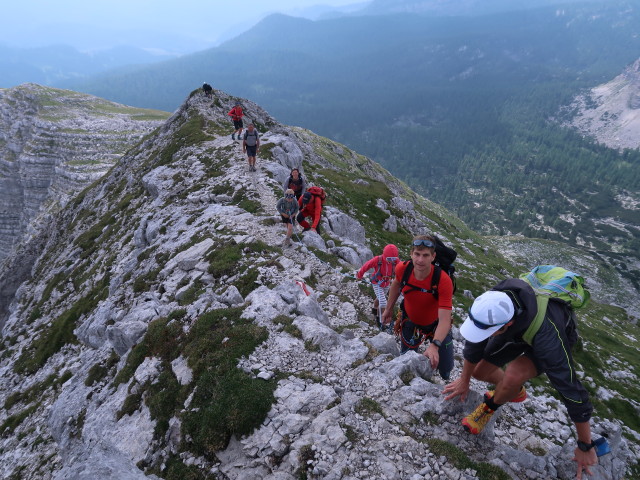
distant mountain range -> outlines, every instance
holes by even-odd
[[[590,0],[533,0],[529,1],[505,0],[373,0],[358,13],[365,14],[375,14],[380,15],[400,12],[451,16],[460,15],[483,15],[501,12],[513,11],[574,3],[585,3]]]
[[[56,85],[65,81],[81,79],[104,72],[131,65],[139,65],[157,62],[168,59],[169,55],[158,52],[154,53],[135,47],[121,46],[96,51],[92,53],[81,52],[72,47],[64,45],[54,45],[45,47],[29,48],[18,48],[0,45],[0,87],[9,88],[24,83],[35,83],[43,85]]]

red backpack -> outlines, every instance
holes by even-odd
[[[320,199],[322,204],[324,204],[326,197],[326,193],[322,187],[316,186],[312,186],[307,189],[307,192],[311,193],[313,196],[321,198]]]

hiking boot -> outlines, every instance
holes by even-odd
[[[287,237],[283,242],[283,246],[287,247],[291,245],[291,239]]]
[[[490,409],[483,401],[474,411],[463,419],[461,423],[466,431],[475,435],[480,434],[492,417],[495,411]]]
[[[527,396],[527,394],[526,390],[524,386],[522,386],[520,391],[514,398],[509,401],[511,403],[520,403],[526,400]],[[494,393],[494,391],[487,391],[484,395],[486,399],[489,399],[493,397]]]
[[[233,133],[231,137],[232,137],[232,140],[235,140],[235,133]]]
[[[378,308],[374,307],[373,306],[371,311],[374,316],[377,316],[378,314]]]

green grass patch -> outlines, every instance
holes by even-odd
[[[485,462],[476,463],[470,459],[463,450],[443,440],[432,438],[423,439],[429,445],[431,452],[438,456],[445,456],[449,462],[456,468],[462,470],[471,469],[476,471],[477,475],[480,480],[510,480],[511,478],[505,471],[495,466]]]
[[[122,407],[116,414],[116,418],[119,420],[125,415],[131,415],[138,410],[139,410],[142,404],[142,392],[137,393],[128,395],[125,400]]]
[[[208,254],[206,258],[210,263],[208,268],[208,272],[218,279],[224,275],[231,276],[238,270],[238,265],[243,256],[242,247],[234,243],[228,243]]]
[[[119,371],[114,380],[114,386],[129,381],[138,367],[146,357],[156,356],[168,361],[174,360],[179,354],[179,341],[182,335],[182,329],[180,323],[164,318],[160,318],[149,323],[146,334],[140,342],[129,352],[125,366]]]
[[[262,423],[274,400],[273,394],[276,384],[275,380],[266,381],[252,378],[237,368],[236,363],[241,356],[248,355],[267,338],[267,331],[240,317],[243,309],[231,308],[229,309],[212,311],[200,317],[190,330],[184,346],[184,352],[189,360],[189,365],[193,369],[196,388],[191,411],[187,412],[183,420],[183,434],[191,436],[193,440],[193,448],[196,453],[211,456],[217,449],[225,448],[232,434],[242,435],[250,433]]]
[[[117,222],[115,218],[112,214],[107,214],[99,221],[94,225],[75,239],[74,243],[83,250],[81,258],[85,258],[98,249],[100,243],[95,241],[107,232],[109,228]]]
[[[253,378],[235,367],[239,358],[248,355],[267,338],[267,331],[240,317],[242,309],[230,308],[206,313],[196,320],[187,334],[183,332],[181,323],[175,320],[161,319],[151,322],[145,336],[130,352],[126,364],[113,381],[115,385],[128,381],[147,356],[161,359],[162,371],[157,381],[143,387],[145,401],[156,423],[156,438],[162,438],[167,429],[170,418],[176,415],[183,418],[183,436],[193,440],[183,447],[208,458],[215,458],[215,451],[226,447],[231,435],[250,433],[262,423],[274,400],[273,395],[277,380],[266,381]],[[185,386],[180,385],[171,369],[170,362],[181,354],[186,358],[194,376],[193,382]],[[121,410],[122,415],[140,408],[136,398],[132,398]],[[193,398],[189,411],[184,412],[184,401],[193,392]]]
[[[175,154],[185,147],[197,145],[214,138],[206,134],[204,130],[206,122],[203,116],[193,114],[187,121],[186,120],[172,136],[173,141],[162,150],[159,155],[159,160],[156,166],[166,165],[173,162]]]
[[[250,198],[248,192],[244,189],[239,189],[233,194],[232,200],[237,206],[250,213],[256,214],[261,210],[262,204],[258,201],[254,199]]]
[[[180,306],[184,306],[189,305],[195,302],[200,296],[204,292],[205,288],[204,284],[199,280],[195,280],[191,286],[185,291],[183,295],[178,302]]]
[[[245,297],[255,289],[257,288],[258,284],[256,283],[259,276],[259,272],[256,268],[252,267],[247,270],[245,274],[238,278],[234,283],[234,284],[242,296]]]
[[[8,410],[18,403],[31,403],[35,401],[40,401],[43,394],[50,388],[56,389],[70,378],[73,374],[69,371],[65,371],[61,376],[54,374],[49,375],[44,381],[40,382],[21,392],[15,392],[7,397],[4,404],[4,408]]]
[[[20,412],[7,418],[0,427],[0,434],[4,437],[9,434],[13,433],[17,427],[23,423],[26,418],[27,418],[35,412],[39,406],[38,404],[31,406]]]
[[[86,386],[90,387],[96,383],[99,382],[108,375],[112,368],[116,366],[119,360],[119,356],[114,352],[112,352],[109,358],[103,361],[99,362],[95,364],[90,368],[84,383]]]
[[[209,473],[204,471],[195,465],[190,465],[188,466],[183,463],[179,456],[174,455],[168,458],[166,462],[166,468],[163,472],[157,471],[153,471],[150,473],[154,473],[160,476],[166,480],[209,480],[213,478]]]
[[[383,411],[381,405],[376,401],[368,397],[364,397],[357,403],[355,407],[355,411],[361,415],[366,416],[376,413],[383,415]]]
[[[16,362],[14,368],[17,373],[28,374],[34,373],[46,363],[48,359],[69,343],[76,343],[77,340],[73,332],[80,317],[94,309],[98,302],[106,298],[108,294],[109,275],[105,275],[101,281],[84,297],[79,300],[68,310],[55,320],[47,327],[40,334],[22,354]]]
[[[132,288],[135,293],[139,293],[149,291],[152,285],[156,283],[161,268],[160,267],[136,278],[133,283]]]
[[[283,315],[279,315],[272,320],[276,324],[283,325],[283,331],[296,338],[302,339],[302,334],[300,330],[293,324],[293,318]]]

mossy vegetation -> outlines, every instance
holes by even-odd
[[[90,387],[99,382],[106,377],[109,373],[117,364],[119,360],[119,356],[113,351],[110,356],[106,360],[99,362],[95,364],[90,368],[84,383],[86,386]]]
[[[16,428],[24,422],[24,420],[34,413],[38,409],[40,405],[36,404],[30,406],[18,413],[10,416],[0,425],[0,435],[3,436],[8,435],[15,431]]]
[[[206,120],[202,116],[193,114],[179,128],[172,137],[172,141],[169,145],[165,146],[159,154],[159,160],[155,166],[166,165],[174,161],[174,155],[179,152],[182,148],[197,145],[214,138],[205,133]]]
[[[382,415],[384,413],[380,404],[376,401],[368,397],[364,397],[356,404],[355,409],[356,412],[362,415],[370,415],[376,413]]]
[[[445,456],[450,464],[460,470],[471,469],[477,471],[477,477],[481,480],[510,480],[511,477],[506,472],[499,468],[486,462],[473,462],[462,449],[445,441],[434,438],[428,438],[423,440],[429,445],[431,452],[438,456]]]
[[[250,293],[257,287],[257,283],[259,276],[259,272],[257,268],[251,267],[246,270],[244,274],[237,279],[234,283],[240,294],[245,297]]]
[[[40,401],[43,394],[50,388],[56,389],[68,380],[72,375],[71,371],[66,371],[60,376],[53,374],[49,375],[44,381],[38,383],[23,391],[15,392],[7,397],[4,404],[4,408],[8,410],[18,403],[28,404],[33,402]]]
[[[240,318],[243,309],[232,308],[205,313],[196,320],[189,331],[185,333],[179,320],[185,312],[177,311],[173,319],[159,319],[150,323],[146,335],[130,352],[125,365],[113,381],[115,385],[130,380],[138,366],[149,356],[161,359],[161,374],[156,382],[142,386],[139,393],[156,421],[156,438],[162,438],[167,429],[170,418],[176,415],[181,417],[183,422],[183,435],[192,440],[183,445],[184,449],[213,459],[216,450],[224,448],[233,434],[241,435],[249,433],[263,421],[273,402],[273,392],[277,383],[253,378],[237,368],[237,361],[241,356],[249,354],[268,337],[266,330]],[[180,385],[171,368],[171,362],[179,355],[184,356],[193,372],[193,382],[184,386]],[[137,396],[127,402],[127,408],[120,409],[124,416],[140,407]],[[189,394],[193,394],[191,407],[184,412],[184,403]]]
[[[213,250],[205,257],[210,263],[208,270],[209,273],[218,278],[224,275],[233,275],[237,270],[237,265],[243,257],[242,247],[234,242],[231,242]]]
[[[14,368],[17,373],[30,374],[34,373],[42,367],[50,357],[59,351],[67,344],[78,342],[73,332],[80,317],[93,310],[99,301],[108,296],[109,275],[105,275],[84,298],[83,297],[41,332],[28,348],[26,348],[16,362]]]
[[[342,170],[321,169],[308,175],[312,183],[322,186],[328,193],[326,205],[333,205],[360,220],[366,232],[367,237],[373,250],[381,250],[387,244],[392,243],[400,246],[409,245],[412,237],[409,232],[398,226],[398,232],[390,232],[381,228],[389,215],[376,206],[379,199],[384,200],[389,206],[393,195],[386,184],[369,178],[368,174],[361,171],[360,175],[370,183],[366,186],[355,185],[352,181],[358,177],[358,171],[346,176]]]

